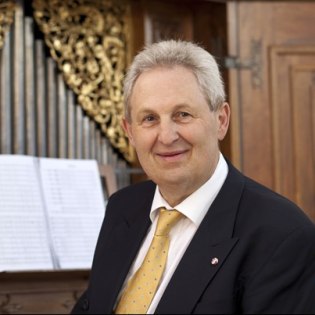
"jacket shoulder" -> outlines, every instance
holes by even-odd
[[[131,185],[120,190],[115,193],[109,198],[109,202],[113,203],[120,202],[124,203],[129,201],[134,202],[139,198],[154,194],[156,188],[156,184],[151,181],[146,181]]]
[[[144,207],[148,207],[152,203],[156,187],[156,185],[151,181],[146,181],[144,182],[138,183],[134,185],[129,186],[120,190],[115,193],[109,198],[106,210],[106,214],[107,216],[114,212],[116,216],[127,211],[127,209],[140,209]]]
[[[241,277],[245,279],[254,279],[265,267],[272,272],[273,268],[270,264],[274,262],[280,266],[285,266],[287,260],[293,263],[292,256],[301,257],[306,257],[313,249],[315,245],[315,225],[299,207],[291,201],[266,187],[248,178],[243,176],[244,184],[242,194],[238,206],[238,210],[235,222],[233,236],[239,238],[238,247],[240,257],[247,257],[243,262],[243,269]]]
[[[286,235],[297,229],[311,228],[315,228],[314,224],[310,220],[302,209],[301,209],[294,203],[285,197],[256,182],[253,180],[245,177],[245,182],[243,194],[240,203],[238,218],[238,222],[246,222],[251,226],[251,230],[255,229],[269,234],[281,234]]]

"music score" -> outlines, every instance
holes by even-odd
[[[5,271],[71,269],[89,269],[92,263],[93,255],[98,235],[105,213],[105,200],[99,174],[97,162],[93,160],[77,160],[42,158],[38,158],[30,156],[12,155],[0,155],[0,271]]]

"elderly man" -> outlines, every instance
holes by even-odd
[[[95,254],[89,286],[74,308],[72,313],[114,313],[118,314],[175,313],[315,313],[315,228],[312,222],[291,202],[242,175],[220,154],[219,143],[225,136],[229,126],[230,110],[225,100],[224,86],[215,60],[208,52],[193,43],[170,40],[151,45],[142,51],[135,59],[125,80],[126,115],[123,126],[136,150],[141,164],[150,180],[122,190],[110,198]]]

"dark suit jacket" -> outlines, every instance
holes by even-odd
[[[186,314],[184,313],[247,313],[251,314],[268,313],[315,313],[315,226],[294,204],[264,187],[243,176],[229,164],[229,174],[221,190],[195,235],[171,280],[157,308],[156,313]],[[156,186],[151,182],[146,182],[125,189],[112,196],[109,201],[105,218],[100,234],[95,254],[89,286],[74,308],[73,313],[91,314],[112,312],[118,295],[150,225],[149,214]],[[218,258],[219,263],[215,265],[211,264],[212,258]]]

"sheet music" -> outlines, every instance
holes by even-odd
[[[12,155],[0,155],[0,271],[31,270],[43,270],[52,269],[53,265],[49,245],[45,218],[43,210],[43,204],[39,182],[38,174],[35,165],[35,158],[26,156]]]
[[[94,252],[98,236],[105,212],[105,207],[104,196],[101,185],[97,162],[93,160],[73,160],[40,158],[40,171],[50,230],[57,260],[60,268],[65,269],[73,268],[87,269],[91,267]]]

